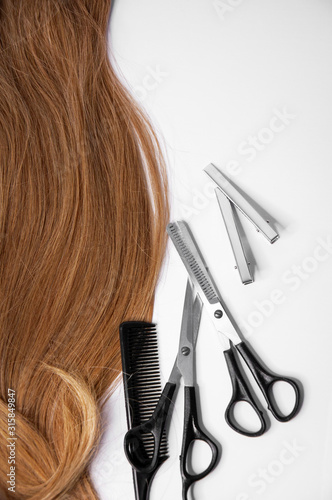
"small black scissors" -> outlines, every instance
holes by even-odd
[[[179,385],[182,376],[184,380],[184,418],[183,437],[180,464],[182,479],[182,499],[186,500],[189,488],[195,482],[207,476],[215,468],[218,458],[218,445],[204,433],[200,427],[198,421],[194,375],[194,354],[199,328],[202,306],[202,301],[198,295],[194,296],[193,284],[188,279],[185,297],[178,353],[172,371],[153,414],[148,421],[128,431],[124,441],[126,455],[130,463],[137,471],[149,473],[156,468],[161,441],[171,404],[175,398],[176,389]],[[189,469],[190,463],[190,446],[197,440],[201,440],[208,444],[211,450],[211,462],[205,470],[197,474],[192,474]],[[154,447],[152,458],[148,461],[139,454],[139,442],[148,434],[152,434],[154,438]]]

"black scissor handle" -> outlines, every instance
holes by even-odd
[[[224,354],[231,380],[233,390],[231,399],[225,411],[225,420],[232,429],[241,434],[250,437],[258,437],[265,433],[266,429],[266,423],[263,416],[263,413],[257,405],[255,400],[243,375],[241,369],[237,360],[234,346],[232,345],[228,350],[224,351]],[[259,419],[260,423],[260,428],[256,431],[249,431],[244,428],[235,420],[234,413],[234,409],[237,403],[244,402],[248,404],[252,407]]]
[[[268,405],[268,408],[276,419],[281,422],[287,422],[293,418],[297,413],[300,407],[301,400],[300,389],[297,383],[293,379],[277,375],[264,368],[257,358],[249,348],[247,344],[242,342],[235,346],[245,361],[260,388],[261,391]],[[287,415],[282,414],[273,396],[273,387],[276,382],[283,382],[291,385],[295,393],[295,402],[293,410]]]
[[[215,442],[210,439],[200,428],[198,424],[198,420],[196,398],[195,387],[191,386],[185,386],[184,391],[185,402],[184,417],[183,439],[180,459],[180,463],[183,487],[182,492],[182,496],[183,500],[187,500],[187,494],[190,487],[193,483],[207,476],[214,468],[218,459],[218,448]],[[208,444],[212,452],[211,461],[207,468],[199,474],[192,474],[188,471],[187,462],[188,454],[190,445],[197,440],[200,440]]]
[[[139,472],[144,473],[150,473],[160,466],[168,457],[159,457],[161,441],[176,387],[176,384],[167,382],[156,407],[150,419],[142,424],[131,429],[127,432],[124,438],[124,448],[127,459],[133,468]],[[144,446],[144,438],[149,435],[153,437],[153,452],[152,456],[148,455]]]

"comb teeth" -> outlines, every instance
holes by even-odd
[[[204,293],[208,301],[211,303],[218,301],[218,297],[214,288],[208,279],[206,269],[202,267],[202,263],[198,262],[193,253],[186,243],[186,238],[188,240],[189,234],[181,235],[181,228],[178,223],[170,223],[167,227],[167,231],[173,242],[177,250],[189,273],[194,275],[198,284]],[[193,247],[194,243],[190,237],[190,241]]]
[[[159,400],[162,390],[161,386],[156,325],[145,322],[124,322],[120,327],[120,337],[123,375],[125,394],[128,428],[132,428],[142,424],[150,419]],[[142,436],[143,448],[142,453],[146,454],[146,458],[152,458],[154,450],[154,439],[151,433]],[[165,430],[161,440],[159,457],[168,457],[168,445]]]

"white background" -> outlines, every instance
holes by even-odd
[[[147,110],[166,150],[171,189],[172,219],[185,219],[190,226],[220,291],[236,322],[255,350],[273,371],[301,379],[305,393],[304,404],[298,416],[289,423],[280,423],[271,417],[271,427],[264,436],[252,439],[237,434],[228,427],[224,419],[224,412],[231,395],[231,387],[218,337],[203,311],[197,350],[197,374],[204,426],[222,445],[222,457],[216,469],[194,487],[195,499],[228,500],[330,500],[332,496],[332,323],[332,240],[332,96],[332,28],[332,2],[328,0],[227,0],[217,2],[210,0],[115,0],[110,25],[110,47],[121,72],[132,92]],[[201,170],[212,161],[268,213],[280,235],[280,240],[271,246],[246,219],[241,219],[255,262],[255,283],[245,286],[241,284],[210,180]],[[111,399],[105,412],[108,428],[92,468],[94,481],[102,500],[134,500],[131,470],[124,456],[122,443],[126,427],[123,393],[121,386]],[[167,381],[177,350],[187,272],[170,244],[156,298],[155,319],[158,324],[160,360],[163,384]],[[157,473],[151,493],[151,500],[182,498],[179,459],[182,438],[183,396],[180,390],[173,416],[169,442],[170,458]],[[273,290],[279,290],[280,303],[272,305],[270,298]],[[249,149],[250,136],[258,139],[258,148]],[[273,117],[282,112],[290,117],[273,122]],[[265,131],[278,124],[279,132]]]

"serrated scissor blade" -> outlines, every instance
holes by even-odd
[[[167,227],[167,231],[179,254],[195,287],[203,300],[204,304],[217,331],[223,334],[235,344],[242,342],[232,322],[229,317],[227,312],[210,277],[206,267],[203,261],[198,248],[193,238],[186,225],[183,221],[171,222]]]
[[[187,226],[184,221],[178,221],[168,224],[167,228],[167,232],[172,240],[191,278],[191,279],[198,289],[201,289],[210,304],[217,303],[219,300],[217,292],[208,274],[204,263],[200,255],[197,247],[192,238]]]

